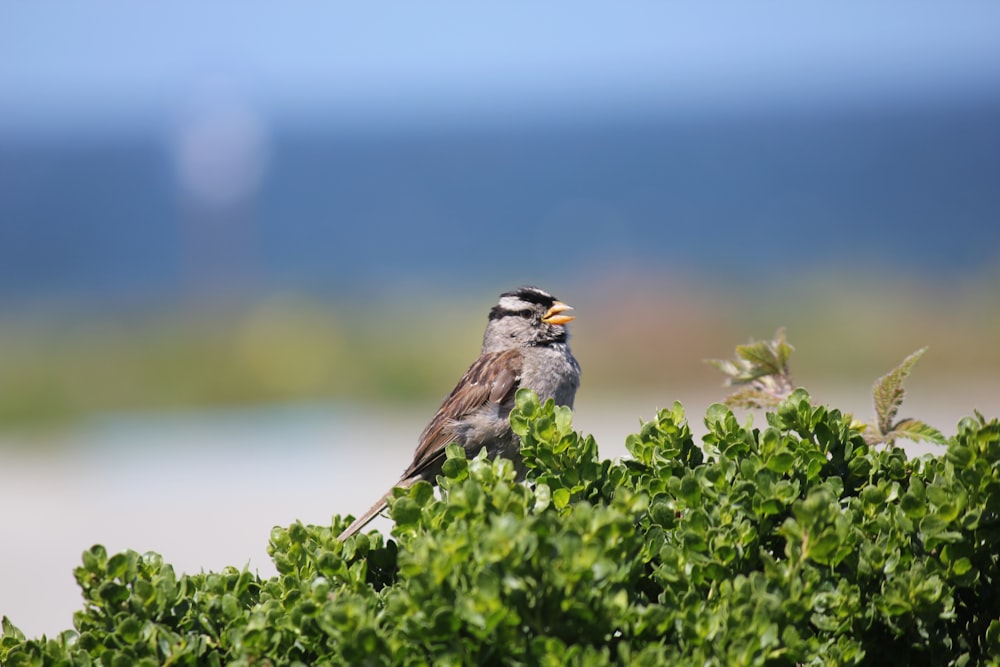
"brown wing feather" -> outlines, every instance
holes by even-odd
[[[414,459],[396,486],[410,486],[423,476],[426,471],[443,460],[445,447],[454,440],[453,423],[489,403],[502,404],[519,386],[523,359],[518,349],[504,352],[483,355],[468,369],[462,379],[445,400],[420,437]],[[390,490],[367,511],[342,532],[338,539],[343,540],[359,531],[387,506]]]
[[[514,392],[519,385],[523,360],[520,350],[516,349],[483,355],[476,360],[445,400],[420,437],[413,461],[400,479],[408,479],[418,476],[430,466],[443,460],[445,447],[453,441],[454,435],[452,428],[454,423],[470,413],[489,403],[501,403]]]

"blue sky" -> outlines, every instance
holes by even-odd
[[[265,114],[329,118],[509,117],[530,114],[642,113],[647,110],[737,109],[779,106],[871,103],[886,99],[942,100],[1000,96],[1000,2],[751,3],[546,3],[514,2],[492,5],[451,2],[393,3],[181,2],[163,3],[68,3],[57,8],[29,2],[7,3],[0,15],[0,124],[41,127],[168,118],[205,98],[233,100]]]

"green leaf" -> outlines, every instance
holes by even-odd
[[[933,537],[938,535],[947,529],[948,523],[936,514],[928,514],[921,519],[919,525],[920,531],[926,536]]]
[[[141,623],[134,617],[126,616],[121,622],[116,629],[117,634],[127,643],[132,644],[136,643],[140,637]]]
[[[705,421],[706,426],[711,429],[714,428],[724,427],[727,421],[732,418],[732,412],[726,405],[719,403],[713,403],[708,408],[706,412]]]
[[[101,585],[97,594],[111,606],[119,605],[129,598],[129,591],[125,586],[109,581]]]
[[[682,499],[690,505],[695,506],[701,498],[700,487],[694,476],[690,475],[686,475],[681,481],[680,487],[678,491],[678,497]]]
[[[451,457],[449,451],[449,456],[442,465],[442,475],[450,480],[459,481],[466,479],[468,476],[469,463],[465,458],[464,450],[462,450],[462,458]]]
[[[532,390],[523,386],[517,390],[515,394],[515,408],[528,417],[534,416],[538,411],[540,404],[537,394]]]
[[[102,570],[107,560],[107,556],[106,549],[101,545],[94,545],[88,550],[84,552],[82,556],[83,563],[83,567],[87,572],[96,573]]]
[[[862,501],[865,505],[871,506],[875,508],[881,508],[886,500],[886,494],[881,488],[874,486],[867,486],[862,491],[860,496]]]
[[[552,495],[550,487],[546,484],[540,483],[535,486],[534,492],[535,494],[535,503],[533,509],[534,513],[539,513],[543,511],[549,506],[552,501]]]
[[[953,497],[953,493],[951,489],[946,487],[940,480],[927,486],[925,491],[926,497],[930,502],[940,507],[951,502]]]
[[[989,652],[993,655],[1000,655],[1000,620],[992,620],[989,625],[986,632],[986,641]]]
[[[776,374],[782,371],[781,363],[772,347],[768,341],[757,341],[749,344],[736,346],[736,354],[753,365],[752,375],[755,377]]]
[[[911,419],[905,419],[894,425],[886,435],[886,440],[891,440],[897,438],[905,438],[914,441],[928,441],[939,445],[943,445],[947,444],[947,440],[941,432],[919,420]]]
[[[971,448],[956,444],[949,447],[946,455],[948,460],[957,467],[961,469],[967,468],[971,463],[974,457]]]
[[[927,510],[927,505],[923,498],[913,494],[912,491],[903,495],[900,500],[900,507],[906,516],[911,519],[918,519],[924,516]]]
[[[969,558],[965,557],[961,557],[951,564],[951,571],[957,576],[963,576],[972,569],[972,564]]]
[[[571,409],[565,406],[555,406],[554,411],[556,426],[559,432],[564,434],[572,431],[572,420],[573,414]]]
[[[428,481],[420,480],[413,485],[409,491],[410,498],[419,506],[424,506],[434,498],[434,492],[433,487]]]
[[[924,347],[907,356],[902,363],[888,373],[879,378],[873,385],[873,395],[878,429],[883,434],[888,434],[893,428],[893,422],[904,397],[903,382],[928,348]]]
[[[418,504],[408,497],[403,496],[391,501],[391,506],[390,513],[394,521],[401,526],[415,524],[420,517],[421,509]]]
[[[782,474],[789,472],[795,464],[796,458],[792,452],[785,450],[776,453],[768,458],[766,462],[767,468],[777,473]]]
[[[8,618],[7,616],[3,616],[0,622],[2,629],[2,633],[5,638],[10,638],[19,641],[24,641],[25,636]]]

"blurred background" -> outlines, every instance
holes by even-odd
[[[31,636],[67,629],[80,602],[71,571],[89,545],[159,551],[182,572],[244,565],[273,574],[265,549],[270,526],[360,512],[398,478],[425,423],[477,353],[486,314],[501,291],[536,283],[576,307],[572,345],[585,371],[575,417],[578,428],[595,434],[605,456],[621,456],[625,435],[677,399],[686,405],[696,430],[705,406],[726,396],[718,373],[702,360],[729,356],[734,345],[788,327],[794,375],[817,399],[870,419],[870,383],[920,346],[931,346],[912,376],[904,411],[951,434],[960,416],[1000,413],[1000,9],[983,1],[949,6],[919,2],[705,6],[504,3],[502,9],[447,2],[369,6],[183,2],[63,6],[57,14],[25,2],[0,9],[0,507],[0,611]]]

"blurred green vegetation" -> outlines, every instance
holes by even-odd
[[[485,316],[496,295],[491,292],[427,299],[424,292],[397,300],[348,301],[291,293],[228,304],[179,305],[167,308],[86,311],[50,306],[0,317],[0,428],[22,428],[65,423],[96,412],[166,409],[344,398],[400,402],[444,396],[477,353]],[[722,377],[702,360],[726,355],[735,343],[768,336],[783,325],[798,349],[792,371],[798,383],[858,381],[869,383],[915,349],[930,346],[919,373],[925,383],[940,378],[1000,378],[1000,277],[993,275],[948,283],[873,275],[815,274],[781,282],[716,283],[687,276],[654,277],[619,274],[550,288],[575,307],[578,319],[572,326],[574,349],[584,368],[583,390],[593,397],[671,390],[673,396],[720,385]]]
[[[465,356],[476,354],[477,343],[473,329],[460,336],[448,322],[443,328],[433,327],[430,321],[396,309],[345,306],[296,295],[275,295],[255,302],[229,306],[177,308],[147,312],[100,312],[90,316],[52,311],[0,322],[0,420],[5,425],[61,422],[94,412],[231,405],[348,396],[362,399],[405,400],[424,391],[436,381],[437,366],[452,353],[448,346],[464,339]],[[398,344],[405,331],[406,345]]]

